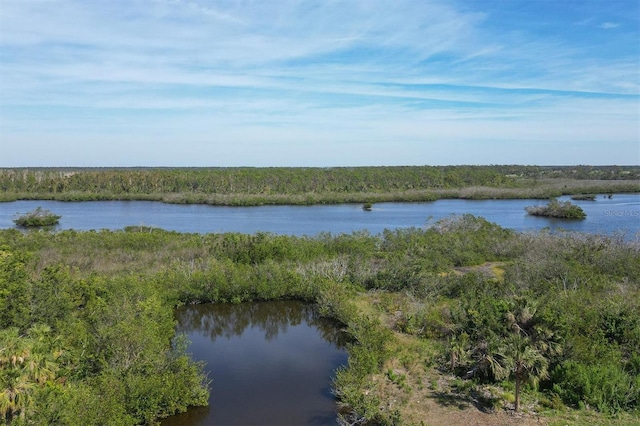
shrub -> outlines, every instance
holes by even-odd
[[[47,210],[42,209],[41,207],[37,207],[36,209],[32,211],[21,216],[14,220],[15,224],[22,227],[36,227],[53,226],[58,224],[61,216],[53,214],[53,213]]]
[[[572,201],[573,200],[591,201],[595,201],[596,195],[594,194],[578,194],[571,196]]]
[[[624,410],[634,409],[640,401],[640,391],[637,387],[640,383],[640,378],[631,376],[624,371],[621,366],[614,364],[588,365],[572,361],[568,361],[556,368],[552,375],[554,384],[553,389],[566,403],[581,406],[590,406],[603,413],[614,413]]]
[[[561,202],[553,198],[546,206],[530,206],[525,208],[525,209],[529,215],[569,219],[582,219],[586,218],[586,213],[578,206],[573,204],[569,201]]]

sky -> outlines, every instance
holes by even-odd
[[[282,0],[0,0],[0,167],[71,166],[203,166],[302,167],[489,164],[568,165],[640,165],[640,0],[345,0],[298,1]]]

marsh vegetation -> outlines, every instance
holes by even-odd
[[[571,199],[577,201],[595,201],[595,200],[597,196],[596,194],[578,194],[571,196]]]
[[[545,205],[528,206],[525,210],[529,215],[565,219],[586,219],[586,214],[581,207],[574,204],[569,201],[559,201],[556,199],[552,199]]]
[[[319,314],[340,322],[350,338],[348,367],[337,371],[333,386],[344,422],[374,422],[382,424],[451,424],[460,415],[488,415],[497,421],[516,408],[524,416],[568,423],[574,418],[629,424],[638,421],[640,366],[640,246],[621,239],[589,235],[518,234],[471,215],[444,220],[429,229],[400,229],[373,236],[367,232],[299,237],[265,234],[186,234],[136,227],[120,231],[0,232],[0,417],[15,424],[99,425],[106,416],[118,424],[145,424],[207,402],[208,380],[201,367],[187,356],[183,339],[175,335],[173,311],[177,305],[204,303],[239,303],[244,301],[294,299],[313,303]]]
[[[445,198],[484,199],[532,198],[545,199],[571,194],[640,192],[640,166],[583,166],[561,167],[511,166],[398,166],[392,167],[270,168],[70,168],[0,169],[0,202],[22,199],[46,199],[66,201],[125,200],[149,200],[173,203],[221,205],[306,204],[321,204],[408,201],[428,201]]]
[[[44,227],[53,226],[59,223],[61,216],[53,213],[38,206],[36,209],[32,211],[20,216],[13,221],[18,226],[27,228],[30,227]]]

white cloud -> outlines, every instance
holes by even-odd
[[[598,27],[606,30],[608,29],[612,29],[617,28],[621,25],[620,24],[611,22],[605,22],[601,24]]]
[[[496,30],[490,13],[457,9],[453,3],[437,1],[365,0],[303,2],[295,1],[225,1],[171,0],[111,2],[4,0],[0,17],[0,94],[0,137],[10,150],[30,140],[87,142],[77,152],[78,158],[105,141],[124,150],[149,140],[162,140],[165,158],[183,158],[169,148],[171,139],[212,151],[218,143],[226,147],[228,161],[290,161],[263,153],[251,156],[253,148],[278,143],[292,153],[329,163],[335,150],[343,149],[342,161],[421,161],[410,153],[430,141],[448,141],[460,150],[466,143],[501,148],[515,156],[517,151],[505,149],[509,141],[618,140],[624,145],[637,140],[638,51],[606,58],[595,55],[588,40],[578,44],[566,37]],[[357,151],[366,142],[381,148],[364,154],[347,153],[349,145]],[[21,155],[19,151],[1,159],[9,165]],[[614,28],[622,25],[606,22],[600,28]],[[321,154],[326,146],[332,146],[331,154]]]

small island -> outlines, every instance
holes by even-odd
[[[17,226],[24,227],[42,227],[53,226],[58,224],[61,217],[62,216],[56,215],[48,210],[42,209],[41,207],[37,207],[36,209],[17,218],[13,221]]]
[[[586,219],[586,214],[581,207],[573,204],[570,201],[562,202],[552,198],[547,205],[530,206],[525,208],[526,212],[530,215],[567,219]]]
[[[596,197],[596,195],[594,194],[578,194],[570,197],[572,198],[570,199],[577,201],[595,201]]]

